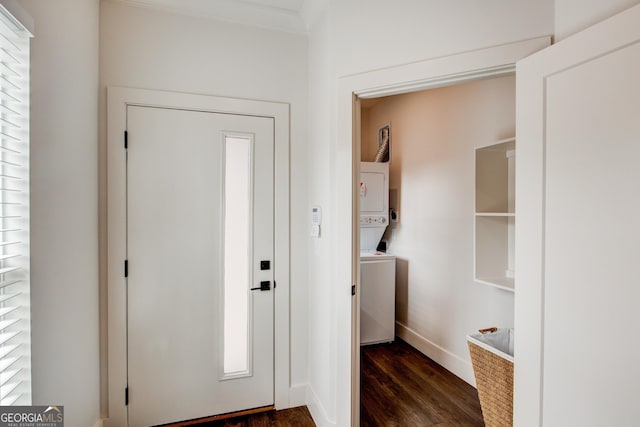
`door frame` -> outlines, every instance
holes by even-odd
[[[352,284],[356,286],[356,298],[351,298],[351,292],[337,292],[346,297],[336,300],[338,325],[336,329],[337,377],[351,380],[337,383],[336,398],[336,425],[358,426],[360,421],[360,397],[359,314],[360,306],[359,295],[360,291],[358,193],[360,148],[360,99],[376,98],[447,86],[481,79],[499,77],[515,73],[517,61],[551,45],[551,36],[544,36],[525,40],[377,70],[339,78],[338,91],[337,137],[334,143],[332,176],[338,185],[333,185],[332,212],[335,219],[334,232],[341,236],[351,236],[351,245],[340,245],[334,248],[333,257],[332,282],[337,283],[340,289],[351,289]]]
[[[277,284],[274,297],[274,404],[279,410],[290,406],[290,322],[289,307],[290,291],[289,186],[290,104],[274,102],[121,87],[109,87],[107,93],[108,111],[107,136],[107,181],[108,185],[107,198],[108,249],[107,253],[108,289],[108,415],[104,426],[127,426],[127,408],[125,404],[125,391],[127,376],[127,330],[126,281],[124,275],[124,262],[126,254],[126,161],[124,145],[124,133],[126,129],[127,107],[131,105],[201,111],[273,118],[274,122],[274,280]]]

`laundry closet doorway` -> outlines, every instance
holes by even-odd
[[[476,149],[513,136],[515,132],[515,75],[479,80],[404,94],[361,100],[361,161],[372,162],[378,149],[380,129],[389,125],[391,132],[389,195],[390,221],[383,238],[387,252],[396,258],[396,275],[390,284],[395,290],[395,335],[473,386],[475,380],[468,359],[465,334],[486,326],[513,327],[514,300],[512,292],[496,289],[474,281],[474,243],[475,165]],[[361,333],[366,325],[369,282],[361,277]],[[447,411],[441,410],[442,422],[473,423],[454,414],[444,416]],[[364,385],[375,384],[367,374],[362,383],[363,399],[369,392]],[[376,424],[366,414],[362,414],[363,426]],[[421,413],[423,406],[417,397],[413,413]],[[398,352],[397,364],[403,363],[404,352]],[[408,396],[402,401],[405,407],[413,398]],[[430,379],[438,385],[437,375]],[[426,381],[425,390],[432,386]]]
[[[350,260],[350,268],[338,262],[334,280],[339,283],[348,280],[356,284],[356,297],[351,299],[346,306],[338,307],[338,312],[349,316],[338,320],[351,324],[352,328],[344,331],[348,338],[343,340],[341,332],[337,342],[350,342],[350,348],[339,349],[350,357],[340,360],[338,364],[351,372],[350,413],[349,418],[354,425],[360,423],[360,362],[359,358],[360,294],[363,290],[360,282],[358,217],[357,213],[359,193],[357,183],[359,179],[361,154],[361,103],[365,100],[414,92],[514,74],[516,61],[549,45],[549,37],[538,38],[446,57],[345,77],[340,80],[338,112],[338,150],[344,150],[342,143],[350,142],[352,156],[336,163],[333,171],[337,180],[354,183],[353,187],[335,195],[343,207],[351,205],[355,208],[349,218],[335,224],[338,234],[352,235],[352,246],[335,255],[337,260]],[[442,360],[434,359],[460,377],[467,378],[472,371],[470,363],[457,353],[438,346]],[[393,145],[394,124],[392,122],[391,162],[394,162]],[[470,215],[469,223],[473,224],[473,210],[458,215]],[[403,222],[403,212],[399,212],[399,222]],[[458,274],[453,270],[450,275]]]

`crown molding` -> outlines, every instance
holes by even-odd
[[[317,20],[322,16],[328,5],[331,0],[303,0],[302,5],[300,8],[300,14],[305,24],[307,31],[310,30]]]
[[[0,7],[2,5],[3,13],[7,18],[10,21],[15,25],[18,31],[26,31],[29,35],[33,35],[34,31],[34,20],[26,10],[15,0],[0,0]]]
[[[131,6],[161,10],[173,13],[215,19],[240,24],[281,31],[299,34],[307,34],[307,27],[301,13],[305,1],[316,2],[320,0],[105,0]]]

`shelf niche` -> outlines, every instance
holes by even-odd
[[[515,287],[514,279],[515,223],[515,138],[510,138],[494,144],[476,149],[476,181],[474,237],[474,281],[510,291],[514,291]]]

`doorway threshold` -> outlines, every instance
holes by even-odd
[[[244,416],[256,414],[271,411],[275,409],[274,405],[265,406],[256,408],[233,412],[212,416],[174,423],[168,424],[164,424],[157,427],[177,427],[194,426],[217,421]]]

